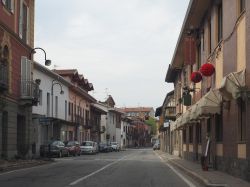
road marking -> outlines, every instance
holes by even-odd
[[[171,165],[164,161],[162,157],[158,154],[154,152],[166,166],[167,166],[176,174],[187,184],[191,187],[197,187],[185,177],[173,167]]]
[[[94,175],[102,171],[115,164],[123,160],[127,157],[135,153],[131,153],[131,154],[125,156],[113,162],[108,164],[101,168],[89,174],[74,181],[69,184],[69,186],[73,186],[79,183],[80,182],[81,182]]]

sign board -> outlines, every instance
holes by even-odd
[[[50,118],[42,117],[43,118],[39,118],[39,123],[48,123],[52,120]]]

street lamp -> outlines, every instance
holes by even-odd
[[[32,56],[32,53],[33,55],[36,51],[34,50],[38,49],[42,50],[44,52],[45,56],[45,64],[46,66],[50,66],[51,64],[51,60],[47,59],[46,57],[46,53],[44,49],[39,47],[35,47],[37,48],[33,48],[30,52],[30,60]]]
[[[53,118],[54,117],[53,114],[53,110],[54,100],[53,102],[54,95],[53,97],[54,93],[54,90],[53,89],[55,85],[59,85],[61,90],[60,89],[60,93],[61,95],[65,93],[64,92],[62,88],[62,85],[56,80],[52,80],[51,92],[52,104],[52,113],[51,117]],[[53,121],[52,123],[52,138],[53,136]]]

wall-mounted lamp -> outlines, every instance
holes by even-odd
[[[30,52],[30,60],[32,56],[32,54],[36,53],[36,51],[34,50],[38,49],[42,50],[44,52],[45,56],[45,66],[50,66],[51,64],[51,60],[50,60],[46,58],[46,54],[45,50],[39,47],[35,47],[37,48],[33,48]]]

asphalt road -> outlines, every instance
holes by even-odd
[[[25,169],[18,170],[0,174],[0,187],[169,187],[177,187],[196,186],[196,184],[190,179],[164,163],[152,149],[139,149],[135,150],[128,150],[119,152],[105,153],[100,153],[96,155],[81,155],[83,156],[56,159],[56,162],[51,164]]]

